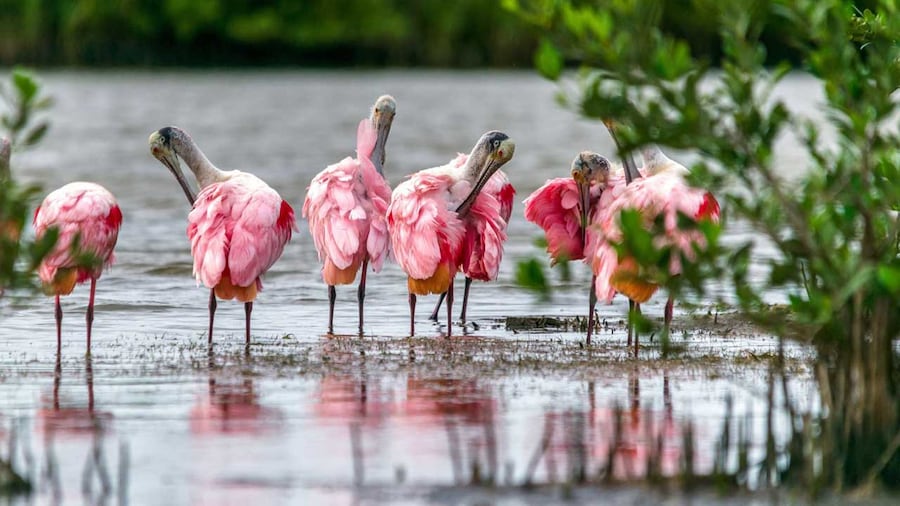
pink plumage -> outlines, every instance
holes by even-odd
[[[328,285],[349,284],[354,281],[360,266],[366,259],[370,260],[373,271],[379,272],[389,253],[389,240],[386,218],[386,214],[391,197],[391,190],[388,184],[375,168],[370,158],[375,145],[376,131],[370,119],[360,121],[357,133],[357,159],[348,157],[320,172],[311,182],[303,208],[303,216],[308,219],[310,231],[323,266],[323,279]]]
[[[619,217],[622,211],[627,209],[640,211],[648,227],[661,215],[665,226],[664,234],[655,238],[656,247],[672,246],[674,252],[669,269],[671,275],[678,275],[681,271],[681,256],[689,260],[695,258],[695,248],[704,248],[706,239],[699,230],[683,230],[678,227],[678,215],[682,214],[699,221],[706,219],[719,222],[719,204],[707,190],[690,187],[682,176],[687,170],[665,158],[666,165],[661,169],[653,166],[645,167],[646,176],[634,181],[629,186],[619,185],[619,190],[610,195],[608,203],[599,207],[600,211],[594,223],[598,236],[598,243],[592,264],[597,278],[595,287],[597,299],[609,303],[617,291],[612,280],[621,265],[613,244],[623,240]]]
[[[458,158],[445,166],[419,171],[395,188],[387,214],[393,253],[399,265],[410,276],[410,291],[421,295],[445,292],[457,269],[465,235],[465,224],[457,215],[454,209],[463,199],[471,187],[459,174]]]
[[[90,352],[96,282],[103,270],[114,262],[113,252],[122,220],[122,213],[113,195],[99,184],[86,182],[74,182],[66,185],[49,194],[35,212],[34,223],[36,237],[41,238],[51,229],[56,229],[58,233],[57,242],[38,267],[38,274],[46,292],[56,296],[57,349],[61,351],[61,330],[62,312],[59,296],[71,293],[75,285],[90,280],[91,286],[86,318],[87,351]]]
[[[585,259],[585,241],[582,235],[581,203],[577,183],[570,177],[552,179],[536,190],[525,201],[525,218],[543,229],[547,243],[547,250],[553,264],[562,261]],[[600,199],[601,193],[599,186],[593,185],[591,189],[590,208],[587,213],[592,213]]]
[[[187,233],[191,243],[195,277],[207,287],[216,289],[216,295],[224,299],[236,298],[243,302],[253,301],[262,286],[260,278],[278,259],[296,227],[293,209],[267,184],[252,174],[234,171],[227,180],[210,184],[202,189],[188,218],[189,223]]]
[[[75,282],[79,283],[99,278],[104,268],[113,264],[115,258],[113,253],[122,219],[122,214],[113,195],[99,184],[85,182],[74,182],[66,185],[49,194],[35,212],[34,223],[36,237],[41,237],[52,227],[56,227],[59,234],[56,244],[39,266],[37,274],[49,292],[65,295],[71,292]],[[71,271],[75,277],[73,283],[64,283],[62,277]],[[80,256],[85,254],[90,256],[92,261],[86,264]]]

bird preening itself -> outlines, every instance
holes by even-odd
[[[605,205],[601,205],[596,221],[598,243],[593,260],[596,296],[603,302],[610,302],[618,291],[635,303],[635,310],[639,312],[639,304],[647,301],[658,290],[658,283],[644,278],[636,261],[627,256],[621,258],[614,245],[622,241],[621,213],[626,210],[636,210],[649,230],[652,223],[661,217],[664,227],[662,233],[653,239],[656,248],[671,247],[673,251],[668,269],[670,275],[677,276],[682,270],[682,257],[689,262],[696,258],[696,249],[706,247],[705,236],[699,230],[679,227],[679,214],[698,222],[708,220],[718,223],[721,208],[713,195],[704,189],[691,187],[683,177],[690,172],[687,168],[667,157],[657,145],[651,145],[640,150],[644,163],[641,172],[643,176],[620,188]],[[668,331],[673,316],[674,298],[670,293],[664,311],[665,330]],[[637,338],[634,339],[635,353],[638,348]]]
[[[245,340],[249,347],[252,305],[262,287],[261,277],[281,255],[296,226],[293,208],[278,193],[255,175],[240,171],[221,171],[211,163],[188,134],[177,127],[165,127],[151,134],[149,141],[151,153],[172,172],[193,207],[188,217],[187,235],[190,241],[193,260],[193,272],[198,282],[210,288],[208,341],[212,344],[214,314],[217,306],[216,297],[226,300],[235,299],[245,304]],[[179,159],[183,159],[194,175],[200,190],[196,198],[181,169]]]
[[[506,232],[512,211],[515,189],[504,172],[498,169],[482,190],[481,199],[495,199],[498,207],[492,203],[476,206],[466,218],[466,232],[460,270],[465,277],[464,291],[460,319],[461,324],[466,325],[466,314],[471,283],[475,280],[488,282],[497,278],[503,254],[503,246],[507,237]],[[440,307],[446,296],[441,294],[429,319],[437,323]],[[465,164],[468,155],[461,154],[453,161],[457,164]],[[493,235],[501,236],[497,240]]]
[[[60,297],[71,293],[76,285],[90,280],[91,284],[88,307],[86,313],[86,339],[87,353],[90,353],[96,283],[104,269],[114,262],[113,252],[123,217],[120,209],[113,195],[100,185],[88,182],[73,182],[49,193],[35,212],[34,221],[35,234],[39,239],[51,229],[56,229],[58,236],[55,244],[39,265],[38,274],[46,294],[55,295],[55,315],[57,327],[57,346],[61,350],[61,331],[62,313]]]
[[[610,162],[604,156],[588,151],[583,151],[576,156],[571,165],[571,176],[552,179],[536,190],[524,201],[526,219],[538,225],[544,232],[551,265],[561,262],[581,260],[587,263],[592,261],[597,244],[595,230],[591,226],[597,214],[610,177]],[[596,301],[594,289],[594,277],[592,279],[589,295],[588,325],[586,343],[590,344],[592,334]]]
[[[390,243],[387,226],[386,213],[391,197],[391,190],[383,174],[386,143],[396,111],[396,101],[390,96],[385,95],[377,99],[368,118],[360,122],[357,131],[357,158],[347,157],[337,163],[330,165],[314,177],[309,186],[303,208],[303,217],[307,218],[322,267],[322,278],[328,286],[329,309],[327,333],[332,334],[337,285],[353,284],[357,273],[361,272],[358,290],[359,334],[363,334],[363,316],[367,270],[370,263],[373,271],[378,273],[389,254]]]
[[[481,136],[468,156],[461,155],[445,165],[419,171],[394,189],[387,217],[394,257],[407,275],[410,311],[410,335],[415,334],[415,309],[417,296],[422,295],[447,293],[448,338],[452,333],[453,278],[464,262],[463,256],[467,234],[466,221],[472,214],[495,218],[487,219],[481,240],[493,244],[485,248],[491,251],[502,250],[506,224],[500,217],[500,203],[492,196],[482,191],[496,171],[513,157],[515,143],[503,132],[491,131]]]

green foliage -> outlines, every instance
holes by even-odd
[[[413,3],[399,0],[302,0],[271,0],[263,2],[248,0],[165,0],[154,2],[138,0],[26,0],[18,2],[0,1],[0,62],[26,62],[42,64],[168,64],[185,65],[260,64],[349,66],[363,64],[466,66],[526,64],[537,41],[526,24],[499,8],[497,2],[480,0],[421,0]]]
[[[618,250],[639,260],[643,275],[677,293],[686,290],[701,292],[713,279],[729,278],[740,307],[783,337],[797,337],[795,324],[817,345],[823,368],[818,375],[827,416],[821,427],[827,439],[814,458],[833,464],[809,479],[838,488],[878,483],[900,485],[900,454],[894,449],[882,454],[900,428],[900,361],[893,346],[900,335],[900,218],[900,136],[895,125],[898,109],[895,93],[900,85],[900,17],[892,0],[872,2],[871,10],[861,11],[843,0],[694,0],[694,7],[718,33],[722,49],[721,69],[712,69],[708,57],[695,52],[687,39],[673,36],[663,27],[662,2],[649,0],[618,0],[599,4],[562,0],[506,1],[542,29],[556,47],[542,47],[537,62],[543,75],[575,84],[565,86],[564,103],[591,119],[614,118],[621,126],[622,155],[649,142],[697,152],[702,160],[692,168],[691,182],[712,190],[726,206],[728,217],[749,223],[755,234],[774,244],[779,254],[763,263],[764,276],[750,276],[757,240],[726,247],[718,242],[719,227],[700,224],[709,244],[696,263],[686,262],[682,277],[667,276],[671,248],[657,248],[650,238],[661,230],[658,222],[647,230],[637,215],[622,215],[625,237]],[[791,67],[770,59],[785,43],[791,47],[803,68],[814,75],[825,96],[824,120],[814,122],[790,108],[774,91]],[[798,137],[809,159],[800,179],[786,180],[775,156],[775,142],[788,133]],[[788,293],[793,323],[771,314],[762,293],[773,288]],[[564,59],[580,66],[575,74],[559,74],[553,63]],[[776,25],[785,39],[771,44],[765,36]],[[681,226],[698,226],[690,220],[682,220]]]
[[[11,172],[0,177],[0,298],[7,289],[34,288],[33,274],[40,262],[50,251],[56,242],[58,234],[56,230],[50,230],[38,240],[22,240],[22,233],[26,222],[31,216],[31,209],[40,192],[40,188],[35,186],[20,186],[12,176]],[[32,147],[40,141],[49,127],[49,122],[45,120],[34,121],[36,114],[49,108],[52,104],[52,99],[41,94],[40,84],[31,74],[16,68],[10,77],[10,83],[0,83],[0,93],[6,105],[6,110],[0,110],[0,122],[6,131],[1,136],[7,136],[17,148]]]
[[[8,84],[0,82],[0,98],[5,106],[0,115],[0,124],[5,132],[5,136],[12,142],[13,146],[27,147],[37,144],[46,133],[49,127],[49,122],[35,116],[50,108],[53,102],[52,98],[40,95],[40,84],[32,74],[21,68],[14,68]]]
[[[521,286],[536,293],[542,297],[549,297],[551,291],[550,286],[545,275],[543,265],[540,260],[533,258],[517,262],[516,271],[516,283]]]

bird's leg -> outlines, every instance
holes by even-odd
[[[634,311],[635,304],[633,300],[629,299],[629,307],[627,323],[627,346],[630,347],[632,346],[633,336],[634,327],[633,326],[632,316]]]
[[[63,314],[61,306],[60,297],[57,293],[55,301],[55,315],[57,330],[57,353],[59,354],[61,350],[61,326]]]
[[[587,328],[586,345],[591,346],[591,340],[594,324],[594,313],[597,301],[596,292],[594,287],[595,285],[597,276],[593,274],[591,281],[589,296],[589,311],[587,323]]]
[[[429,318],[429,320],[436,322],[438,321],[438,314],[446,296],[446,292],[439,294],[439,298],[435,307]]]
[[[447,331],[447,337],[450,338],[452,334],[452,307],[454,298],[453,285],[453,281],[452,278],[446,293],[447,313],[447,322],[448,326]]]
[[[336,289],[334,285],[329,285],[328,288],[329,310],[328,334],[333,334],[333,321],[334,309],[336,298]]]
[[[634,341],[634,357],[638,359],[639,341],[639,334],[635,330]],[[635,312],[636,316],[641,316],[641,311],[640,304],[636,302],[634,306],[635,308]]]
[[[92,325],[94,318],[94,307],[96,284],[96,278],[92,278],[91,283],[88,307],[86,311],[86,321],[87,327],[86,331],[87,339],[87,354],[90,355],[91,349],[91,345]]]
[[[358,297],[359,329],[359,335],[362,336],[364,332],[364,308],[365,292],[367,271],[368,259],[363,261],[361,278],[358,290]]]
[[[465,280],[463,301],[462,302],[462,309],[460,319],[464,327],[465,326],[466,320],[466,313],[468,298],[470,287],[472,283],[472,278],[466,276]]]
[[[409,295],[410,320],[410,337],[413,337],[415,334],[415,318],[416,296],[414,293],[410,292]]]
[[[664,314],[664,332],[668,334],[671,322],[673,318],[674,302],[674,296],[670,293],[665,307]]]
[[[245,346],[249,348],[250,344],[251,312],[252,314],[253,302],[251,301],[245,303]]]
[[[213,339],[213,331],[214,315],[216,310],[217,304],[215,292],[214,288],[210,290],[210,294],[208,306],[209,310],[208,342],[209,347],[212,347]]]

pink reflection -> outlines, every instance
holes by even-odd
[[[245,378],[240,381],[219,381],[210,373],[207,392],[200,394],[189,415],[191,431],[196,434],[261,434],[277,427],[281,417],[280,410],[266,407],[259,404],[259,395],[255,390],[252,378]]]
[[[366,377],[358,378],[347,376],[337,376],[331,375],[323,378],[319,387],[318,400],[314,407],[314,411],[317,417],[342,421],[358,421],[367,426],[376,426],[393,413],[393,407],[391,401],[391,393],[384,390],[376,383],[370,383]]]
[[[410,416],[428,416],[442,419],[452,417],[465,424],[482,424],[493,421],[496,407],[495,401],[487,390],[480,386],[476,379],[422,379],[411,377],[407,381],[407,396],[403,406],[403,412]]]
[[[92,361],[90,356],[86,357],[85,366],[85,377],[88,397],[86,405],[63,405],[60,399],[60,390],[62,379],[61,357],[57,354],[54,372],[54,380],[52,394],[52,399],[42,398],[42,407],[37,410],[36,417],[37,431],[42,433],[51,440],[56,434],[71,435],[93,434],[106,431],[113,418],[113,413],[95,410],[95,401],[93,387],[93,378]]]

